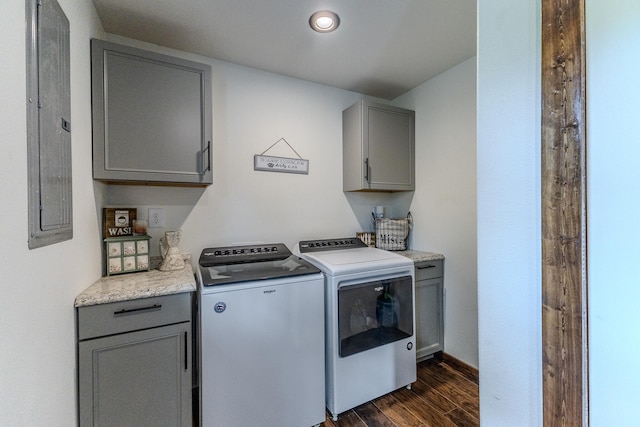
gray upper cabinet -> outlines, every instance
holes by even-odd
[[[343,111],[343,191],[415,191],[415,112],[410,110],[362,100]]]
[[[91,43],[92,60],[93,166],[94,179],[111,182],[132,182],[185,185],[207,185],[212,183],[211,156],[212,120],[211,69],[209,65],[172,57],[99,40],[93,39]]]

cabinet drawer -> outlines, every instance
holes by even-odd
[[[433,261],[427,261],[416,263],[415,268],[415,280],[417,281],[429,279],[439,277],[443,277],[443,260],[437,260]]]
[[[191,321],[191,293],[182,293],[180,294],[140,299],[82,307],[78,307],[78,339],[81,340],[165,325],[187,321]]]

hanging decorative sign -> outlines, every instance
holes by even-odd
[[[302,159],[278,157],[272,156],[254,155],[254,170],[261,171],[283,172],[288,173],[308,174],[309,166],[309,161]]]
[[[262,153],[254,155],[254,170],[259,171],[265,171],[289,173],[304,174],[308,174],[309,168],[309,160],[303,159],[284,138],[281,138]],[[291,158],[263,155],[281,141],[284,141],[289,147],[299,158]]]

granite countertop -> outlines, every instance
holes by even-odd
[[[420,251],[412,250],[408,250],[404,251],[393,251],[398,254],[406,257],[412,259],[414,263],[439,260],[444,260],[445,256],[439,253]]]
[[[79,307],[137,299],[196,291],[196,282],[190,262],[186,262],[183,270],[165,272],[157,270],[116,275],[102,278],[86,289],[76,297],[74,306]]]

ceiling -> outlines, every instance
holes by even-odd
[[[476,0],[143,0],[92,0],[106,32],[279,74],[391,100],[476,54]],[[313,12],[328,9],[337,13],[342,21],[335,32],[323,34],[312,31],[307,21]]]

